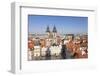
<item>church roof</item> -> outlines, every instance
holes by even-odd
[[[46,32],[50,32],[49,26],[47,26]]]
[[[53,28],[53,32],[56,33],[57,33],[57,30],[55,26]]]

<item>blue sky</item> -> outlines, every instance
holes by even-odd
[[[56,26],[57,30],[57,32],[65,34],[66,33],[75,33],[73,34],[82,33],[87,33],[88,29],[88,17],[84,17],[74,16],[53,16],[39,15],[29,15],[28,18],[28,22],[29,32],[32,33],[38,33],[42,34],[43,33],[44,34],[46,30],[46,29],[48,25],[50,29],[52,32],[53,27]]]

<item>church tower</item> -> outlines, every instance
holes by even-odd
[[[57,35],[57,30],[55,26],[53,28],[52,34],[53,32],[53,34],[54,39]]]
[[[46,31],[46,32],[49,37],[50,35],[50,29],[48,25]]]

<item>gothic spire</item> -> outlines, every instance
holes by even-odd
[[[47,26],[46,32],[50,32],[49,26]]]
[[[53,31],[55,33],[57,33],[57,30],[54,24]]]

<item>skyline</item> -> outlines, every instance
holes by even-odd
[[[28,27],[29,33],[37,33],[44,34],[46,31],[47,26],[49,26],[50,30],[51,31],[52,31],[54,26],[56,26],[57,32],[59,33],[63,33],[63,34],[67,33],[71,33],[75,34],[80,33],[88,33],[88,17],[82,17],[76,16],[78,17],[74,16],[55,16],[41,15],[28,15]]]

